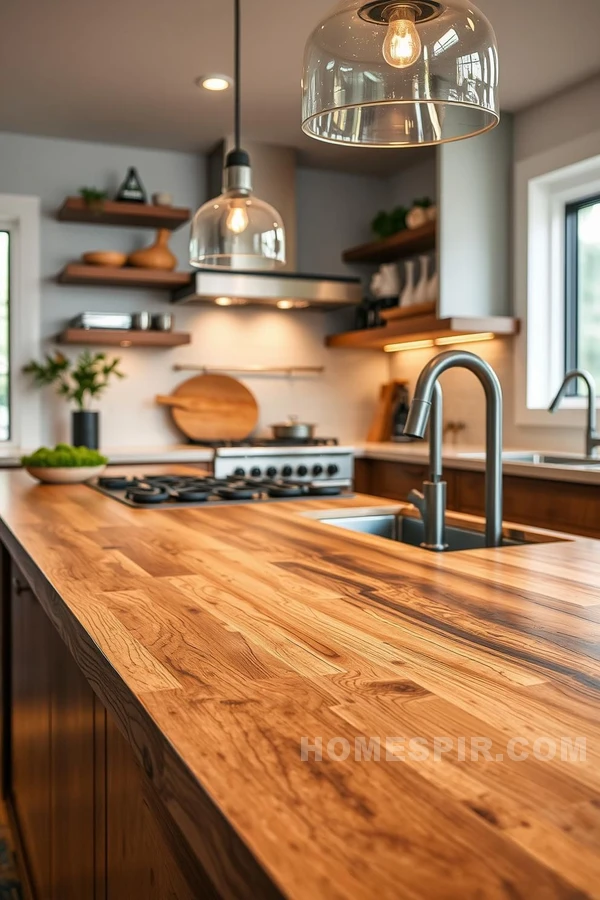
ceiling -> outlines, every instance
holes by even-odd
[[[232,94],[211,94],[196,87],[193,80],[201,74],[215,72],[232,73],[232,4],[229,0],[90,0],[1,0],[0,19],[0,130],[123,144],[192,151],[207,149],[231,130]],[[406,164],[419,150],[365,150],[332,147],[306,138],[300,130],[300,83],[303,48],[307,35],[333,4],[330,0],[242,0],[244,132],[249,139],[297,146],[304,164],[381,174],[398,168],[398,159]],[[478,4],[492,21],[498,36],[501,66],[501,103],[504,110],[517,111],[600,70],[598,35],[600,31],[600,0],[482,0]]]

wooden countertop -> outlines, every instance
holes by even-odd
[[[171,815],[224,897],[336,900],[436,898],[600,898],[600,543],[584,539],[442,555],[332,528],[302,516],[310,510],[399,504],[363,497],[174,511],[132,510],[85,487],[35,486],[24,472],[0,472],[0,536],[17,559],[95,691],[117,719]],[[355,738],[380,738],[381,761],[355,760]],[[586,739],[586,761],[561,760],[561,740]],[[301,760],[301,738],[323,739],[323,760]],[[491,740],[491,760],[469,758],[476,738]],[[406,746],[400,762],[401,739],[422,738],[423,744]],[[510,750],[530,753],[526,760],[507,759]]]

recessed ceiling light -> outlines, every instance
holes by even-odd
[[[213,74],[214,75],[204,75],[196,79],[196,85],[212,92],[219,92],[227,90],[232,84],[232,80],[229,76]]]

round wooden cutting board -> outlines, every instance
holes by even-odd
[[[169,406],[175,423],[180,430],[191,439],[198,441],[238,441],[246,439],[257,425],[259,414],[258,405],[252,393],[239,381],[228,376],[204,374],[194,377],[182,383],[168,396],[157,396],[156,400],[159,404]]]

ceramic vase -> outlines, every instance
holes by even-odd
[[[415,205],[409,212],[406,217],[406,222],[408,229],[413,230],[422,227],[428,220],[427,211],[423,208]]]
[[[72,446],[83,446],[95,450],[99,450],[99,412],[90,410],[78,410],[72,412]]]
[[[415,280],[415,264],[414,260],[407,260],[404,265],[405,275],[405,285],[400,298],[399,305],[403,307],[411,306],[414,302]]]
[[[146,268],[169,271],[174,270],[177,264],[177,259],[169,248],[168,243],[171,233],[168,229],[159,229],[157,233],[155,242],[149,247],[135,252],[128,257],[128,264],[135,267]]]
[[[427,301],[432,302],[437,302],[438,298],[439,286],[439,275],[436,269],[433,274],[429,280],[427,290]]]
[[[428,296],[429,274],[429,258],[426,254],[419,257],[420,267],[420,277],[414,291],[413,300],[413,304],[422,304],[427,302]]]

